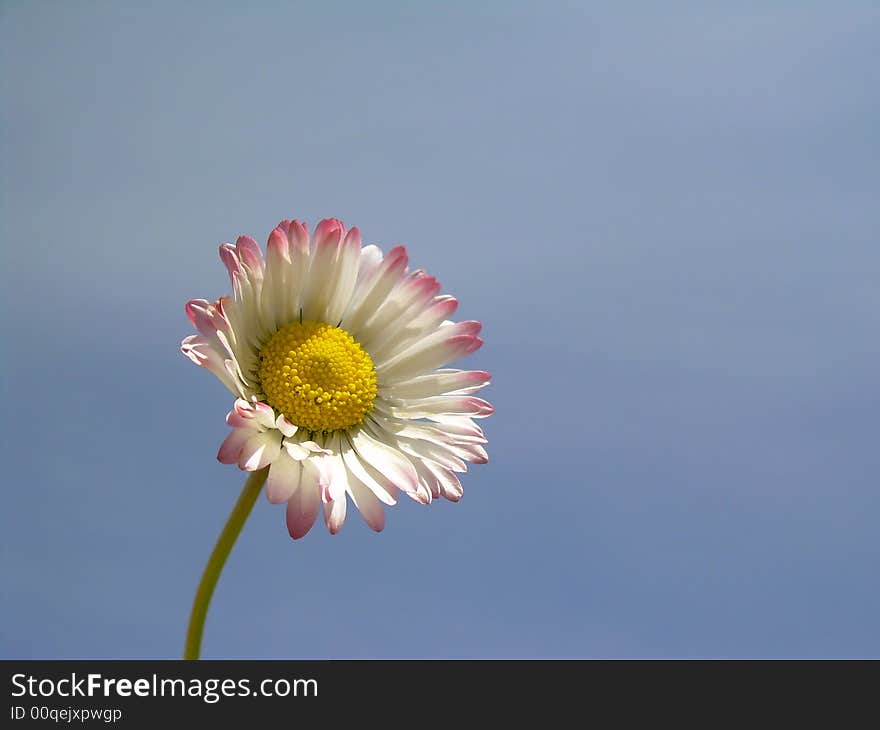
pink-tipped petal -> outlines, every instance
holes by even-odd
[[[192,335],[183,340],[180,348],[182,353],[192,362],[210,371],[234,394],[238,395],[242,388],[238,377],[227,368],[227,361],[203,335]]]
[[[219,352],[224,351],[231,355],[232,351],[228,344],[228,340],[231,334],[231,328],[218,302],[211,303],[201,299],[195,299],[188,302],[186,306],[187,316],[199,332],[203,335],[213,348]]]
[[[253,404],[243,398],[237,398],[233,405],[233,409],[237,415],[245,419],[256,419],[256,411]],[[256,420],[255,423],[259,424]]]
[[[462,460],[475,464],[486,464],[489,460],[488,454],[485,448],[478,444],[454,444],[447,447]]]
[[[274,411],[270,405],[260,401],[256,401],[252,405],[254,416],[259,425],[267,429],[275,428],[276,424],[276,419]]]
[[[291,256],[292,260],[295,252],[301,254],[309,251],[310,239],[307,225],[297,220],[292,220],[287,231]]]
[[[300,462],[294,460],[288,456],[283,449],[276,460],[272,462],[266,484],[266,493],[269,503],[278,504],[288,501],[299,486],[302,468]]]
[[[327,284],[328,290],[328,297],[326,309],[323,315],[324,320],[333,324],[340,322],[351,300],[357,278],[360,261],[361,237],[357,228],[352,228],[346,235],[341,244],[338,252],[331,279]]]
[[[318,479],[319,474],[312,458],[302,462],[302,470],[299,488],[294,492],[288,502],[286,514],[286,520],[289,533],[293,539],[300,539],[308,533],[315,521],[320,505],[320,499]]]
[[[469,320],[467,321],[462,321],[448,326],[445,330],[451,334],[464,334],[475,335],[479,334],[482,328],[481,322],[473,320]]]
[[[320,221],[316,227],[314,237],[316,248],[327,243],[329,238],[336,242],[331,244],[334,248],[345,234],[345,227],[341,220],[334,218],[327,218]]]
[[[349,487],[349,493],[355,506],[361,514],[370,528],[377,532],[381,532],[385,525],[385,515],[382,504],[372,490],[362,483],[350,472],[348,481]]]
[[[222,243],[219,248],[219,254],[222,262],[227,270],[230,280],[231,285],[235,286],[235,277],[242,272],[240,260],[234,246],[228,243]]]
[[[243,447],[247,442],[255,433],[252,429],[242,428],[235,428],[226,437],[218,450],[217,459],[220,463],[227,464],[234,464],[238,463]]]
[[[324,504],[324,515],[326,524],[331,535],[337,535],[342,528],[346,514],[346,498],[344,495],[340,498]]]
[[[432,492],[427,485],[420,481],[415,491],[407,493],[408,496],[420,504],[427,505],[431,503],[433,498]]]
[[[267,244],[267,256],[270,264],[277,264],[282,262],[289,263],[290,261],[287,232],[279,226],[274,229],[270,234]]]
[[[236,244],[236,251],[241,261],[255,274],[261,274],[263,270],[263,259],[262,252],[258,243],[250,236],[243,235],[238,237]]]
[[[243,418],[236,411],[232,410],[227,415],[225,420],[228,425],[233,428],[245,428],[252,427],[252,419]]]
[[[272,231],[268,239],[264,282],[262,287],[260,304],[263,322],[269,330],[274,330],[286,323],[289,319],[288,315],[290,294],[289,289],[291,275],[290,268],[291,262],[287,234],[280,225]]]
[[[441,492],[446,499],[453,502],[459,501],[463,494],[462,486],[457,476],[450,470],[430,461],[426,461],[425,465],[438,479],[440,486]]]
[[[310,249],[308,228],[302,223],[293,219],[288,230],[288,236],[290,264],[288,268],[288,276],[285,282],[286,293],[284,319],[289,322],[298,318],[303,301],[303,295],[310,272]]]
[[[185,306],[187,317],[193,325],[198,329],[198,312],[201,310],[206,310],[210,303],[204,299],[192,299],[187,302]]]
[[[328,302],[332,294],[333,285],[336,275],[334,267],[340,243],[344,230],[340,222],[334,219],[328,219],[321,222],[316,229],[314,239],[314,250],[312,254],[308,280],[301,303],[304,320],[321,320],[325,313]]]
[[[458,308],[458,301],[454,296],[446,295],[436,296],[433,302],[419,318],[419,323],[426,327],[437,326],[444,321],[450,318]]]
[[[442,495],[440,482],[431,470],[429,470],[422,459],[412,459],[413,463],[417,470],[420,480],[420,484],[430,491],[432,498],[438,498]]]
[[[346,234],[344,240],[344,245],[351,247],[359,253],[362,247],[362,237],[358,227],[351,227]]]

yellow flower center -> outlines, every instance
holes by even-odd
[[[291,423],[315,432],[345,429],[360,423],[371,409],[377,393],[376,372],[370,356],[347,331],[324,323],[311,321],[295,322],[283,326],[272,336],[259,353],[259,380],[268,404],[285,415]]]

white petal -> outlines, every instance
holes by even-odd
[[[326,449],[318,444],[314,441],[309,440],[305,440],[297,443],[307,449],[312,453],[329,455],[332,453],[330,450]]]
[[[482,345],[482,339],[473,335],[456,335],[447,339],[439,341],[433,338],[426,338],[410,347],[387,362],[376,365],[377,378],[382,385],[399,380],[408,379],[458,359],[473,352]]]
[[[353,297],[348,311],[343,318],[342,326],[357,337],[362,327],[367,321],[380,307],[404,274],[408,261],[406,250],[402,247],[395,247],[388,254],[377,268],[375,274],[364,281],[358,288]]]
[[[436,296],[430,304],[419,313],[416,309],[410,317],[401,317],[392,327],[388,327],[377,337],[371,341],[370,348],[378,360],[384,361],[407,348],[424,337],[436,331],[441,324],[448,319],[456,309],[458,304],[454,297],[446,296]]]
[[[385,475],[394,485],[406,492],[412,492],[417,488],[418,476],[414,468],[407,458],[399,453],[396,449],[377,439],[362,428],[350,433],[352,445],[361,459],[380,473]]]
[[[249,471],[256,471],[263,468],[273,462],[278,456],[280,452],[281,436],[280,432],[274,429],[255,434],[249,438],[242,448],[238,464],[241,469]]]
[[[419,270],[412,273],[395,288],[391,292],[379,308],[358,331],[358,340],[372,355],[372,344],[380,342],[387,337],[389,332],[402,326],[419,315],[430,302],[439,290],[440,286],[436,279]]]
[[[478,335],[482,327],[481,323],[477,321],[463,321],[443,325],[436,329],[428,332],[389,357],[381,350],[374,348],[370,350],[375,362],[386,367],[392,366],[398,362],[415,356],[419,353],[460,336],[474,336]]]
[[[283,442],[283,447],[291,458],[298,461],[301,461],[308,458],[313,452],[301,444],[291,440],[285,439]]]
[[[488,442],[478,427],[459,424],[441,423],[431,424],[431,423],[406,419],[377,419],[378,423],[387,430],[398,436],[421,439],[444,445],[469,445],[484,444]]]
[[[430,421],[434,422],[442,429],[456,435],[456,437],[463,437],[464,442],[481,443],[486,443],[485,435],[481,428],[469,417],[441,415],[430,416]]]
[[[269,502],[277,504],[288,501],[299,486],[302,468],[299,462],[291,458],[283,449],[278,457],[271,464],[267,480],[266,493]]]
[[[441,369],[403,381],[396,381],[382,387],[382,394],[397,398],[419,398],[449,393],[454,391],[458,394],[467,394],[475,392],[484,387],[490,382],[490,373],[483,371],[472,371],[453,369]]]
[[[181,352],[197,365],[204,367],[214,374],[234,395],[241,395],[242,389],[237,377],[230,374],[226,367],[225,358],[215,350],[203,335],[191,335],[183,340],[181,344]]]
[[[290,438],[298,431],[298,427],[293,424],[282,414],[277,416],[275,423],[275,426],[285,437]]]
[[[379,500],[389,505],[394,505],[397,501],[397,487],[385,475],[362,462],[346,437],[341,444],[342,457],[350,475],[350,481],[352,476],[372,490]]]
[[[362,247],[360,253],[360,261],[358,269],[358,274],[353,299],[362,293],[361,289],[365,284],[365,282],[372,280],[376,274],[383,259],[383,254],[380,248],[375,245],[371,244]]]
[[[415,459],[430,459],[454,471],[467,472],[467,465],[448,447],[422,440],[398,438],[398,444],[401,451]]]
[[[348,489],[348,472],[343,461],[340,451],[340,436],[338,432],[332,436],[327,445],[332,452],[331,455],[324,456],[324,463],[328,467],[329,473],[330,483],[327,490],[327,494],[330,500],[334,501],[343,498]]]
[[[412,419],[426,418],[436,415],[448,415],[467,416],[473,418],[484,418],[494,413],[494,407],[485,400],[473,396],[444,395],[422,398],[395,400],[390,400],[385,406],[394,416]]]
[[[440,287],[439,281],[423,272],[416,272],[393,291],[377,314],[369,320],[364,329],[360,334],[360,338],[376,360],[388,360],[389,352],[400,347],[401,340],[407,340],[428,335],[436,329],[413,323],[419,321],[426,310],[431,307]]]
[[[324,321],[334,325],[340,322],[350,302],[354,289],[360,261],[361,237],[357,228],[352,228],[346,235],[340,246],[339,253],[333,271],[333,279],[329,286],[328,299],[326,311],[323,316]]]

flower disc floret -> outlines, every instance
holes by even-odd
[[[267,403],[294,424],[313,432],[329,432],[349,428],[362,422],[373,406],[377,393],[376,371],[369,355],[346,330],[322,322],[308,321],[293,321],[275,332],[259,352],[259,381]]]

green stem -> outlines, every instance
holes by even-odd
[[[187,660],[198,659],[205,620],[212,595],[227,558],[233,547],[268,475],[268,467],[250,474],[209,558],[197,590],[192,607],[183,658]]]

